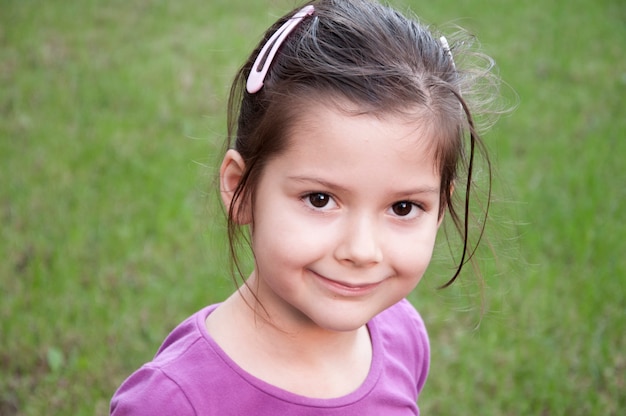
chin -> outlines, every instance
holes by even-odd
[[[352,332],[357,330],[364,326],[368,321],[356,323],[353,322],[349,323],[344,323],[331,325],[327,325],[321,326],[326,330],[334,332]]]
[[[340,332],[350,332],[355,331],[367,324],[375,315],[365,315],[361,313],[357,316],[351,317],[349,313],[341,313],[337,312],[332,316],[325,315],[312,320],[319,327],[329,331]]]

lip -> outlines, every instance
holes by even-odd
[[[327,278],[315,272],[311,271],[312,273],[322,285],[334,293],[346,297],[353,297],[364,296],[374,291],[383,282],[369,283],[356,285],[338,281]]]

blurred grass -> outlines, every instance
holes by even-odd
[[[105,415],[114,389],[135,368],[150,358],[165,335],[176,323],[203,305],[221,300],[232,290],[223,235],[223,222],[210,188],[224,133],[225,102],[230,78],[268,24],[293,5],[293,1],[120,1],[45,2],[5,0],[0,7],[0,215],[1,225],[0,256],[0,415]],[[470,271],[451,289],[439,291],[435,288],[447,280],[450,265],[439,259],[412,297],[428,323],[433,345],[432,372],[420,402],[424,414],[536,415],[616,415],[626,407],[626,268],[624,168],[626,121],[623,99],[626,94],[626,5],[618,0],[557,1],[537,3],[488,0],[444,2],[394,1],[395,6],[410,7],[428,23],[455,22],[477,34],[487,52],[497,59],[502,77],[520,94],[520,108],[486,135],[499,174],[490,235],[498,258],[481,251],[486,313],[480,318],[480,288]]]

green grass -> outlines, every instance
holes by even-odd
[[[41,2],[6,0],[0,8],[0,256],[0,415],[107,415],[109,398],[122,379],[151,356],[171,327],[203,305],[221,300],[231,292],[221,214],[211,189],[225,128],[225,102],[230,79],[265,27],[294,3],[290,0],[122,1]],[[400,8],[410,6],[429,23],[455,22],[472,30],[498,62],[501,75],[519,95],[519,108],[485,136],[497,165],[498,181],[489,237],[497,256],[481,250],[485,314],[481,317],[480,287],[469,270],[452,289],[436,290],[449,276],[449,262],[438,258],[412,298],[429,325],[433,352],[432,371],[420,402],[424,414],[535,415],[615,415],[626,407],[626,242],[624,168],[626,117],[622,97],[626,96],[626,6],[620,1],[503,2],[499,1],[418,2],[395,1]]]

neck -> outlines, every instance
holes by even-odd
[[[351,346],[361,340],[364,334],[369,337],[365,326],[353,331],[334,331],[325,329],[319,326],[305,315],[288,305],[282,305],[282,309],[275,308],[271,309],[262,301],[265,297],[263,289],[252,274],[245,285],[229,298],[228,302],[232,302],[233,312],[238,314],[242,324],[251,331],[259,342],[266,343],[271,350],[286,354],[295,353],[301,360],[304,354],[315,356],[319,355],[323,358],[328,358],[328,352],[349,351]]]
[[[243,287],[228,298],[222,305],[209,315],[206,322],[207,329],[217,343],[231,359],[247,372],[269,383],[288,391],[310,397],[328,398],[341,396],[355,390],[367,378],[372,358],[372,349],[368,331],[365,325],[353,331],[340,332],[326,330],[305,317],[286,319],[278,311],[265,309],[258,304],[259,298],[258,292],[254,292],[254,280],[250,280]]]

